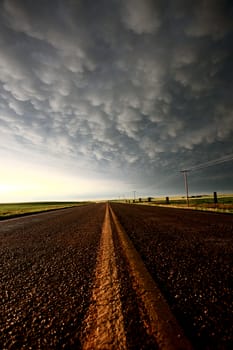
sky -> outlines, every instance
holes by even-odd
[[[233,192],[233,94],[233,3],[229,0],[71,0],[2,0],[0,4],[0,179],[0,202],[46,200],[73,200],[132,197],[135,190],[137,197],[150,196],[167,196],[184,193],[184,180],[179,170],[193,168],[188,175],[190,193]],[[200,165],[226,157],[230,157],[229,161],[195,170]]]

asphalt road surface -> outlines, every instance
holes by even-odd
[[[113,204],[112,206],[117,216],[143,260],[147,268],[169,304],[170,308],[196,349],[233,349],[233,295],[232,291],[233,269],[233,215],[202,212],[180,209],[118,204]]]
[[[0,349],[192,349],[232,349],[232,307],[233,303],[230,282],[232,277],[233,229],[233,220],[231,215],[200,213],[182,210],[121,204],[108,205],[101,203],[9,220],[0,223]]]
[[[1,290],[0,307],[0,349],[80,349],[80,333],[82,321],[89,304],[93,275],[104,216],[105,205],[93,205],[56,211],[50,213],[35,215],[0,223],[0,256],[1,260],[0,271]]]

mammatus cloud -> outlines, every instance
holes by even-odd
[[[131,30],[137,34],[149,33],[153,33],[160,27],[161,23],[159,7],[159,1],[147,0],[143,1],[137,0],[129,0],[125,2],[124,1],[124,5],[122,13],[123,22],[127,29]]]
[[[233,152],[232,75],[233,38],[232,27],[232,7],[228,1],[197,1],[188,6],[186,1],[169,2],[146,0],[109,1],[101,0],[95,4],[88,1],[43,1],[37,2],[6,0],[0,3],[0,133],[6,149],[13,151],[19,150],[56,157],[58,162],[69,162],[75,164],[74,168],[90,169],[105,176],[125,179],[126,175],[135,179],[138,183],[151,185],[155,178],[166,180],[167,171],[189,166]],[[170,188],[178,181],[167,176]]]
[[[215,41],[222,38],[232,30],[232,4],[228,1],[208,0],[206,1],[198,1],[198,5],[193,13],[193,17],[190,22],[186,29],[186,33],[191,36],[196,37],[211,36]]]

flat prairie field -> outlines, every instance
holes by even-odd
[[[189,196],[189,208],[196,210],[201,210],[233,213],[233,194],[218,194],[217,199],[217,203],[214,203],[213,195],[209,195]],[[153,206],[156,205],[163,205],[172,207],[183,208],[187,208],[187,201],[186,197],[182,196],[174,196],[176,197],[170,196],[172,197],[168,197],[168,202],[166,197],[151,197],[149,202],[148,198],[144,198],[133,200],[131,198],[130,202],[133,203]],[[116,202],[127,202],[121,200]]]
[[[83,202],[26,202],[24,203],[0,203],[0,220],[8,219],[11,218],[25,215],[26,214],[38,213],[39,212],[52,210],[71,207],[86,204]]]

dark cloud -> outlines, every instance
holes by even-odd
[[[29,147],[35,152],[58,156],[58,161],[66,159],[99,172],[105,171],[106,175],[124,179],[126,176],[136,180],[139,186],[150,186],[157,182],[164,191],[183,186],[178,174],[180,168],[187,167],[232,153],[233,121],[232,83],[233,41],[232,22],[233,12],[231,2],[226,0],[172,1],[135,0],[119,1],[113,0],[87,1],[52,1],[4,0],[0,5],[0,132],[5,143],[12,149]],[[221,178],[223,188],[232,186],[227,175]],[[201,174],[196,182],[194,191],[201,188]],[[220,181],[213,178],[209,190],[216,184],[221,187]]]

